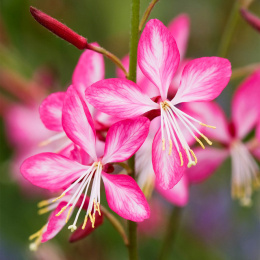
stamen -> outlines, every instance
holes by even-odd
[[[72,209],[73,209],[73,206],[71,206],[68,212],[66,219],[66,223],[67,223],[70,217]]]
[[[162,141],[162,149],[164,152],[165,148],[165,138],[163,138]]]
[[[64,206],[55,216],[59,216],[65,211],[68,206],[68,205]]]
[[[173,146],[171,138],[169,141],[169,155],[173,154],[172,153],[172,148]]]
[[[89,217],[92,224],[92,228],[94,228],[95,221],[94,212],[92,217],[91,213],[89,213]]]
[[[46,140],[42,141],[39,145],[40,147],[45,146],[51,143],[64,137],[66,137],[66,134],[64,132],[60,132],[62,133],[59,133],[53,136]]]
[[[36,240],[32,243],[29,245],[30,250],[32,251],[36,251],[41,243],[42,238],[42,234],[46,226],[45,224],[40,230],[33,234],[29,237],[29,240],[32,240],[36,238]]]
[[[179,152],[180,162],[181,160],[181,166],[183,166],[183,157],[181,152]]]
[[[82,228],[84,230],[86,226],[88,218],[88,215],[86,215],[84,221]]]
[[[60,199],[66,195],[66,193],[62,193],[59,197],[55,198],[52,202],[55,202]]]
[[[202,134],[200,134],[209,145],[212,145],[212,143],[206,136],[201,133]]]
[[[214,129],[216,129],[216,127],[214,126],[208,125],[201,122],[199,124],[206,127]]]
[[[50,201],[48,200],[44,200],[42,201],[41,201],[36,205],[40,208],[44,206],[46,206],[50,204]]]
[[[196,141],[200,144],[203,149],[205,149],[205,147],[203,143],[199,140],[200,139],[195,136]]]
[[[50,211],[50,208],[48,207],[44,207],[46,208],[43,208],[39,210],[38,209],[38,214],[41,215],[46,213]]]
[[[195,161],[195,164],[197,164],[197,158],[193,150],[191,148],[190,151]]]

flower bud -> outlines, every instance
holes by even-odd
[[[260,32],[260,18],[253,14],[247,10],[243,8],[241,8],[240,11],[241,15],[247,22],[248,23],[254,28],[258,31]]]

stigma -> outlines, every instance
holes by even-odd
[[[231,190],[232,198],[240,200],[241,206],[250,206],[252,203],[251,199],[253,192],[253,190],[259,188],[260,184],[259,175],[259,167],[252,155],[250,153],[248,149],[242,142],[238,141],[234,141],[230,147],[232,166],[232,188]]]
[[[71,197],[68,201],[66,205],[56,214],[57,217],[64,213],[67,214],[66,223],[68,222],[73,211],[75,206],[79,207],[75,218],[73,224],[68,227],[73,233],[77,228],[76,224],[79,217],[81,211],[85,203],[88,194],[89,192],[89,201],[84,222],[82,229],[85,229],[88,219],[90,219],[93,229],[95,222],[95,213],[98,212],[101,216],[100,205],[100,184],[101,180],[102,166],[101,162],[94,162],[87,171],[83,174],[72,184],[63,192],[60,196],[53,200],[53,203],[60,199],[64,197],[69,191],[73,190]],[[89,188],[92,181],[92,187],[90,190]]]
[[[162,144],[162,150],[166,150],[166,142],[168,142],[168,154],[172,156],[173,145],[175,146],[179,154],[180,160],[180,165],[183,166],[183,155],[181,152],[180,145],[184,150],[188,159],[188,168],[197,164],[197,158],[195,154],[188,144],[179,124],[180,121],[185,128],[186,128],[191,135],[199,144],[204,150],[205,148],[203,143],[197,136],[202,137],[210,146],[212,143],[205,135],[200,132],[193,122],[202,126],[211,128],[215,129],[217,127],[207,125],[192,117],[177,108],[170,102],[166,100],[166,101],[160,103],[161,113],[161,122]]]
[[[42,235],[46,229],[46,226],[48,225],[44,225],[40,230],[33,234],[29,237],[29,240],[34,240],[34,242],[30,243],[29,248],[32,251],[37,251],[38,248],[41,243],[42,237]]]

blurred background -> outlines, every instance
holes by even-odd
[[[128,53],[131,0],[94,1],[90,0],[32,0],[0,0],[0,204],[0,260],[61,259],[127,259],[127,250],[119,236],[107,221],[90,236],[73,244],[69,244],[68,239],[70,231],[64,228],[58,236],[40,247],[37,253],[30,252],[28,237],[41,228],[46,221],[47,215],[38,216],[36,204],[45,196],[44,191],[36,190],[22,179],[19,173],[19,165],[24,154],[32,154],[31,147],[37,145],[47,134],[38,127],[39,122],[30,122],[34,114],[28,115],[25,104],[33,103],[36,107],[49,93],[66,89],[70,84],[73,71],[81,52],[71,45],[53,35],[41,26],[31,17],[29,9],[31,5],[49,14],[87,38],[89,42],[96,42],[121,58]],[[260,193],[256,192],[253,198],[253,206],[246,208],[241,207],[237,201],[231,201],[230,192],[231,160],[227,160],[213,176],[202,184],[191,187],[190,201],[183,211],[180,225],[170,259],[187,260],[197,259],[204,260],[255,260],[260,259]],[[164,24],[168,24],[177,14],[184,13],[189,15],[191,22],[191,31],[186,57],[217,56],[219,45],[234,0],[160,0],[152,12],[151,17],[160,19]],[[230,60],[234,69],[248,64],[260,62],[260,35],[239,17],[227,56]],[[173,206],[158,197],[161,209],[154,214],[164,213],[147,228],[140,228],[139,241],[140,259],[155,259],[162,243],[162,238],[168,214]],[[233,93],[243,77],[232,81],[217,100],[229,115],[230,112],[230,101]],[[22,129],[30,125],[31,132],[17,137],[12,131],[12,119],[15,117],[19,119],[18,127]],[[106,77],[115,77],[115,66],[106,59]],[[249,9],[260,16],[260,1],[255,0]],[[141,15],[149,3],[149,0],[141,0]],[[30,143],[30,136],[36,134],[35,143]],[[9,103],[16,105],[7,111]],[[21,89],[18,96],[16,89]]]

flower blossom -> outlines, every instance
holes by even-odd
[[[158,182],[163,189],[170,189],[179,182],[183,175],[184,169],[183,165],[186,164],[190,167],[198,162],[195,154],[190,148],[183,132],[187,132],[204,148],[203,142],[196,136],[201,136],[209,145],[212,142],[197,128],[202,126],[211,127],[189,115],[178,108],[177,105],[184,102],[205,101],[212,100],[217,97],[226,86],[231,76],[231,66],[229,61],[225,59],[217,57],[206,57],[192,60],[187,63],[183,70],[178,90],[175,96],[170,100],[168,98],[168,89],[178,68],[180,56],[176,43],[172,35],[166,27],[158,20],[155,19],[148,22],[141,36],[138,47],[138,64],[143,73],[158,89],[161,94],[157,97],[152,99],[147,95],[141,91],[140,87],[131,81],[124,79],[110,79],[99,81],[86,89],[86,100],[97,109],[105,113],[123,118],[134,118],[141,115],[151,116],[153,113],[160,116],[160,126],[153,140],[152,155],[153,166]],[[183,130],[180,125],[185,126]]]
[[[92,182],[92,187],[90,191],[90,197],[84,223],[82,228],[85,228],[88,218],[94,226],[95,220],[94,215],[96,211],[100,212],[100,191],[101,177],[104,183],[106,195],[109,207],[122,217],[134,221],[139,222],[149,217],[149,206],[141,190],[132,178],[126,175],[116,175],[105,173],[110,164],[124,161],[130,158],[140,147],[148,135],[149,127],[149,120],[144,117],[121,121],[113,125],[108,131],[103,156],[97,147],[98,143],[92,118],[86,105],[72,85],[67,91],[63,105],[62,116],[62,125],[66,134],[76,146],[73,157],[78,159],[68,158],[59,154],[49,153],[42,153],[31,157],[24,161],[21,167],[21,172],[25,178],[35,185],[46,189],[57,190],[67,186],[69,187],[55,200],[61,199],[78,184],[80,184],[67,203],[56,216],[60,215],[69,208],[67,215],[69,216],[76,205],[82,193],[84,192],[82,203],[73,223],[69,228],[73,231],[77,229],[76,223]]]
[[[192,171],[188,171],[189,178],[193,184],[199,182],[207,176],[213,173],[223,162],[229,156],[231,157],[232,169],[232,197],[239,200],[242,205],[251,205],[251,198],[254,188],[259,187],[260,183],[259,176],[259,166],[253,156],[260,159],[260,149],[259,142],[260,138],[249,138],[249,134],[259,123],[259,113],[260,109],[259,105],[260,87],[259,89],[260,77],[260,70],[257,70],[244,81],[238,88],[234,94],[232,101],[231,112],[231,118],[229,122],[219,105],[213,103],[207,104],[201,104],[206,117],[210,123],[214,122],[218,130],[217,132],[207,133],[213,139],[219,142],[223,146],[218,148],[213,147],[205,151],[197,151],[199,161],[198,165]],[[212,118],[211,114],[214,114],[214,118]]]

